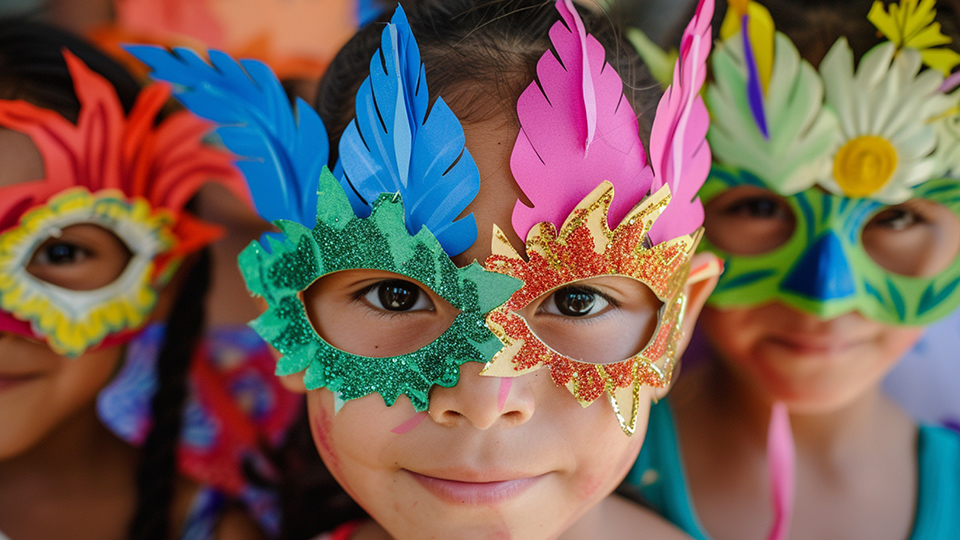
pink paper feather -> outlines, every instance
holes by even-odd
[[[697,10],[684,33],[672,83],[659,103],[651,134],[651,160],[655,175],[651,191],[655,191],[667,183],[670,187],[673,198],[656,222],[649,236],[655,244],[693,232],[702,224],[704,215],[702,204],[696,195],[709,173],[711,162],[711,153],[706,138],[710,118],[699,92],[706,78],[707,60],[711,47],[711,21],[714,9],[714,0],[700,0]]]
[[[565,10],[561,10],[561,16],[569,28],[574,29],[570,24],[572,18],[580,41],[582,65],[581,73],[582,79],[583,96],[587,129],[585,143],[585,155],[589,152],[589,148],[594,139],[596,132],[597,111],[596,96],[591,75],[590,60],[587,50],[586,32],[582,19],[577,14],[572,0],[564,0]]]
[[[556,6],[562,19],[551,28],[550,35],[556,54],[548,50],[537,64],[537,79],[520,96],[517,107],[521,128],[511,158],[511,169],[518,184],[533,204],[531,208],[518,201],[514,209],[512,221],[515,232],[524,239],[531,228],[539,222],[550,222],[559,228],[567,216],[585,196],[605,179],[614,184],[615,194],[609,218],[614,227],[620,223],[630,209],[648,193],[653,178],[639,137],[637,117],[623,93],[623,83],[615,69],[608,65],[603,47],[594,37],[586,34],[582,22],[569,0],[558,0]]]

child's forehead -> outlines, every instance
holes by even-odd
[[[526,199],[511,171],[510,165],[511,153],[520,128],[503,115],[495,115],[481,121],[463,124],[466,146],[475,161],[480,173],[480,193],[466,208],[464,215],[473,214],[477,222],[478,238],[463,254],[454,257],[454,262],[459,266],[463,266],[475,260],[482,262],[490,255],[493,224],[502,229],[518,252],[523,252],[523,242],[513,229],[511,223],[513,211],[517,203]]]
[[[31,180],[38,180],[43,178],[44,170],[42,157],[36,146],[26,134],[0,127],[0,188]]]

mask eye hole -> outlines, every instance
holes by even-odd
[[[902,204],[883,207],[864,226],[861,237],[865,251],[881,267],[896,274],[912,277],[932,277],[947,269],[960,252],[960,218],[946,206],[926,199],[912,199]]]
[[[593,364],[612,364],[632,358],[646,347],[656,330],[662,303],[646,285],[632,278],[612,275],[582,280],[566,284],[540,296],[519,312],[529,328],[542,342],[556,352],[570,359]]]
[[[718,248],[734,255],[758,255],[770,252],[782,246],[793,236],[796,226],[796,218],[792,209],[785,198],[769,190],[750,186],[740,186],[721,193],[706,205],[704,225],[706,237]]]
[[[399,356],[412,353],[428,345],[441,336],[453,323],[460,311],[425,285],[403,275],[377,270],[356,269],[338,272],[323,276],[303,291],[302,298],[310,321],[315,331],[325,342],[338,349],[354,355],[376,358]]]
[[[78,224],[64,228],[59,235],[46,239],[34,251],[26,267],[27,272],[38,279],[62,288],[79,291],[95,290],[105,287],[120,277],[132,257],[130,250],[115,234],[100,226],[89,224]]]

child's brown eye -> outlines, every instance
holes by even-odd
[[[420,289],[407,282],[396,280],[391,280],[380,284],[377,288],[377,293],[381,306],[385,309],[392,311],[407,311],[415,306],[420,295]]]
[[[960,251],[960,220],[951,209],[939,203],[918,197],[901,204],[882,208],[865,224],[861,234],[861,240],[865,251],[880,267],[897,274],[914,277],[928,277],[936,275],[948,268]]]
[[[759,219],[776,219],[778,218],[789,219],[789,209],[780,201],[771,197],[765,197],[759,196],[745,199],[737,202],[725,209],[725,213],[745,217],[749,217]]]
[[[543,294],[517,313],[536,337],[545,345],[554,351],[576,361],[595,364],[607,364],[621,362],[635,355],[643,349],[653,336],[658,319],[657,315],[663,304],[648,286],[630,277],[615,275],[609,275],[569,283]]]
[[[362,293],[365,300],[374,307],[382,310],[399,313],[404,312],[432,310],[434,307],[428,296],[422,292],[418,286],[410,282],[402,280],[387,280],[375,284],[367,289]]]
[[[771,191],[751,186],[739,186],[722,193],[706,204],[704,226],[707,237],[716,247],[735,255],[757,255],[770,252],[785,244],[793,235],[796,225],[796,218],[787,200]]]
[[[70,264],[81,261],[89,255],[87,251],[75,245],[68,243],[51,243],[38,250],[34,256],[34,262],[38,264],[53,265],[63,265]]]
[[[596,314],[604,310],[610,303],[595,291],[582,287],[567,287],[555,292],[551,301],[547,301],[542,308],[544,312],[562,315],[569,317],[584,317]]]
[[[63,228],[56,236],[48,238],[36,248],[24,269],[35,278],[59,287],[72,290],[94,290],[106,286],[120,277],[132,256],[126,245],[112,232],[97,225],[82,223]]]
[[[903,231],[910,227],[923,222],[923,218],[918,214],[908,209],[896,207],[891,207],[880,213],[872,219],[868,226],[876,226],[898,231]]]
[[[391,357],[412,353],[427,346],[446,332],[461,312],[425,285],[403,275],[368,269],[354,269],[331,273],[322,277],[305,289],[302,297],[307,314],[313,327],[322,339],[335,348],[355,355],[378,358]]]

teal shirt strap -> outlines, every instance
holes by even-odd
[[[949,538],[960,538],[960,434],[941,427],[921,426],[918,439],[918,492],[916,513],[913,531],[909,540],[935,540]]]
[[[638,459],[625,480],[639,491],[643,498],[652,508],[696,540],[710,540],[693,509],[686,473],[684,467],[673,415],[667,398],[651,407],[648,427],[642,449]]]
[[[673,416],[667,399],[652,407],[645,441],[638,459],[625,480],[639,491],[644,500],[656,511],[697,540],[710,540],[693,507]],[[923,540],[960,539],[960,434],[941,427],[920,426],[918,440],[918,480],[916,512],[910,540]]]

